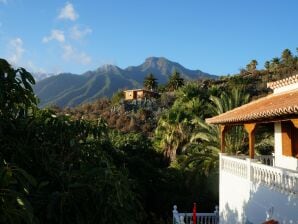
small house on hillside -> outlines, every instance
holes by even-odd
[[[125,90],[124,93],[124,99],[127,101],[132,100],[143,99],[156,98],[160,95],[158,93],[153,91],[142,89],[134,89],[130,90]]]
[[[298,223],[298,75],[278,81],[266,84],[274,93],[214,117],[205,120],[207,123],[220,125],[221,139],[219,194],[219,211],[220,223],[262,223],[271,220],[280,223]],[[249,152],[249,156],[230,155],[225,153],[225,136],[229,131],[231,126],[239,126],[242,125],[248,134]],[[255,133],[259,126],[263,125],[270,123],[274,125],[274,154],[265,156],[257,156],[255,153]]]

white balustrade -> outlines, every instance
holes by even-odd
[[[255,156],[255,158],[263,164],[271,166],[274,166],[275,165],[274,156],[272,155],[258,155],[260,156]]]
[[[260,157],[255,160],[246,159],[246,160],[228,156],[221,155],[220,159],[221,167],[221,171],[225,171],[237,176],[248,179],[254,183],[257,183],[265,185],[273,189],[280,191],[284,193],[298,195],[298,172],[276,167],[265,165],[260,163]],[[271,164],[274,164],[272,159],[269,155],[268,157],[262,157],[267,161],[272,161]]]
[[[251,167],[253,175],[252,176],[252,181],[256,183],[260,183],[268,186],[275,189],[283,192],[286,193],[298,195],[298,174],[297,172],[284,169],[275,167],[272,167],[260,164],[255,163],[251,163]]]
[[[196,213],[197,224],[218,224],[219,222],[219,213],[218,206],[216,206],[215,211],[212,213]],[[192,220],[193,214],[194,213],[179,213],[177,209],[177,207],[175,204],[173,211],[173,224],[194,224]]]
[[[247,162],[245,160],[239,159],[232,157],[226,157],[229,159],[222,159],[221,162],[221,170],[223,170],[233,174],[241,177],[246,178],[248,174],[247,166]]]

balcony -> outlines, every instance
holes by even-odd
[[[228,156],[224,154],[220,154],[220,171],[223,171],[229,173],[247,180],[255,184],[260,184],[280,192],[291,195],[298,196],[298,172],[296,171],[286,169],[277,167],[274,166],[274,156],[260,156],[255,159],[251,159],[245,156]]]

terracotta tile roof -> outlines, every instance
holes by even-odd
[[[206,119],[206,122],[212,124],[227,124],[253,122],[268,121],[274,119],[283,118],[291,116],[296,115],[298,116],[298,89],[286,92],[285,93],[273,94],[267,96],[251,102],[227,112],[211,118]]]
[[[273,82],[271,82],[267,83],[267,87],[273,89],[279,88],[285,86],[296,83],[298,83],[298,74],[295,75],[284,79],[283,79]]]

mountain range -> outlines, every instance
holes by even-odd
[[[148,57],[142,65],[134,66],[130,66],[124,69],[122,69],[114,65],[104,65],[93,71],[88,71],[80,75],[68,73],[62,73],[58,75],[51,76],[37,82],[33,89],[40,100],[39,107],[44,107],[48,105],[56,105],[60,107],[72,107],[82,103],[89,102],[97,98],[106,96],[109,97],[118,90],[135,88],[142,88],[144,79],[149,73],[153,73],[157,79],[158,83],[162,84],[166,83],[170,74],[176,69],[184,79],[189,80],[217,78],[217,76],[206,73],[199,70],[191,70],[184,67],[178,63],[169,60],[163,57]]]

